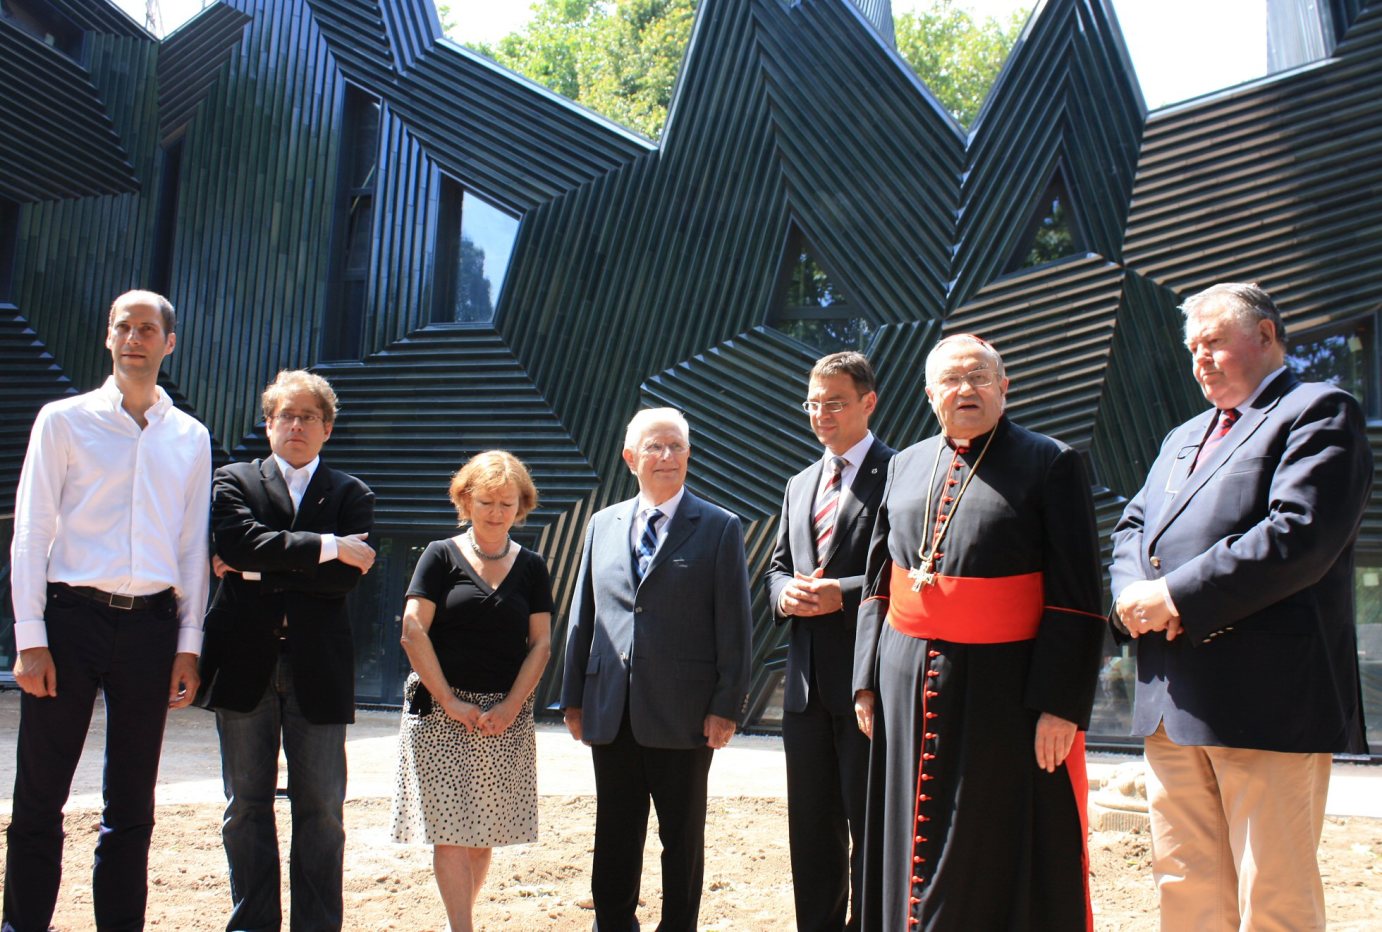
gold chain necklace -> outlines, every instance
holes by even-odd
[[[943,523],[938,518],[929,553],[926,548],[927,539],[932,535],[931,526],[936,475],[938,470],[942,452],[947,446],[943,437],[939,445],[928,488],[927,503],[923,526],[922,542],[917,550],[922,563],[908,572],[908,576],[913,580],[912,592],[920,592],[922,587],[934,584],[937,575],[934,571],[934,564],[940,547],[958,509],[962,498],[975,476],[983,459],[997,432],[997,424],[988,437],[968,476],[955,497],[951,509]]]

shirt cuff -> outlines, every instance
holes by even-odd
[[[245,571],[240,574],[243,580],[250,581],[258,581],[262,580],[262,574],[258,571]]]
[[[335,534],[325,533],[320,535],[320,552],[318,563],[326,563],[336,559],[338,555],[338,542]]]
[[[203,642],[203,628],[199,627],[181,627],[178,634],[177,653],[189,653],[200,656]]]
[[[36,621],[19,621],[14,624],[14,639],[16,651],[48,646],[48,640],[46,634],[46,623],[41,620]]]
[[[1179,613],[1175,606],[1169,591],[1169,587],[1163,579],[1161,582],[1161,586],[1164,602],[1166,607],[1172,616],[1179,617]]]

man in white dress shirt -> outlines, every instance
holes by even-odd
[[[48,930],[59,890],[63,841],[62,814],[99,689],[104,697],[107,722],[103,811],[91,887],[96,926],[103,930],[142,929],[147,895],[147,858],[154,818],[154,792],[167,709],[189,705],[198,687],[197,664],[208,583],[207,538],[211,467],[207,428],[177,409],[156,382],[162,360],[175,349],[175,314],[166,298],[144,290],[118,296],[111,307],[105,344],[113,357],[113,375],[97,390],[46,404],[36,418],[17,491],[11,568],[17,656],[13,674],[22,691],[13,810],[8,836],[2,924],[6,932]]]

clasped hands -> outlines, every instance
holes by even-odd
[[[439,700],[446,715],[459,723],[470,733],[477,733],[484,736],[497,736],[506,731],[517,717],[517,709],[511,708],[507,701],[501,701],[487,711],[483,711],[479,706],[469,703],[451,693]]]
[[[1115,609],[1118,619],[1132,638],[1163,630],[1168,641],[1175,639],[1182,631],[1182,624],[1178,615],[1173,614],[1165,580],[1141,580],[1128,585],[1117,597]]]
[[[812,617],[831,614],[841,611],[844,603],[839,579],[823,578],[823,568],[818,568],[809,575],[795,571],[793,580],[779,597],[779,608],[783,614],[800,617]]]

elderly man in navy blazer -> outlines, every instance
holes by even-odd
[[[856,625],[873,522],[884,488],[888,462],[897,452],[873,436],[868,424],[877,402],[876,379],[868,359],[858,352],[839,352],[818,359],[808,378],[808,400],[802,404],[825,454],[788,481],[767,583],[776,621],[790,624],[782,726],[787,772],[789,835],[797,929],[831,932],[858,928],[869,739],[857,728],[852,683]],[[853,916],[847,911],[852,894]]]
[[[592,885],[597,930],[612,932],[638,929],[636,914],[650,798],[656,809],[662,846],[663,899],[660,931],[694,932],[703,884],[707,777],[714,749],[726,746],[746,710],[751,630],[750,601],[740,520],[687,491],[684,486],[690,453],[689,427],[680,412],[667,408],[641,410],[627,427],[622,458],[639,482],[639,496],[599,511],[589,522],[569,622],[561,703],[569,733],[592,747],[597,799]]]
[[[1285,366],[1284,325],[1270,297],[1254,284],[1219,284],[1186,300],[1183,309],[1194,376],[1213,408],[1170,432],[1145,482],[1115,529],[1112,575],[1117,633],[1137,638],[1138,675],[1133,733],[1146,737],[1153,857],[1164,930],[1323,930],[1326,916],[1316,856],[1333,753],[1366,753],[1359,689],[1353,595],[1353,547],[1372,485],[1373,465],[1359,403],[1330,384],[1301,382]]]

